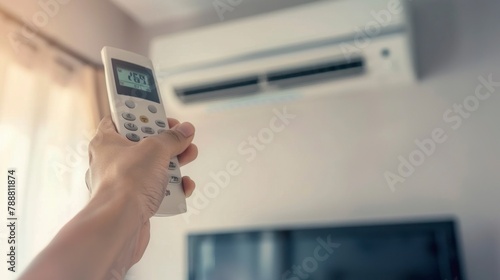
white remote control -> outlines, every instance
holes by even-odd
[[[116,48],[104,47],[101,53],[104,66],[109,102],[113,121],[119,133],[131,141],[138,142],[144,138],[160,133],[169,128],[166,115],[155,76],[151,60],[143,56]],[[178,159],[172,158],[169,167],[169,181],[163,201],[155,216],[170,216],[187,212],[185,196],[183,189]]]

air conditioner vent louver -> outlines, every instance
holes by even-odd
[[[342,77],[364,73],[364,62],[362,58],[357,58],[346,61],[336,61],[312,65],[303,66],[290,69],[271,72],[267,74],[267,80],[270,85],[277,86],[296,86],[311,82],[318,82],[322,80],[329,80],[338,77]]]
[[[175,88],[176,95],[184,102],[196,101],[229,96],[241,96],[247,94],[261,92],[263,89],[261,82],[266,81],[270,86],[279,87],[285,87],[300,86],[307,83],[320,82],[337,78],[360,74],[364,72],[364,63],[363,58],[355,58],[348,61],[344,60],[338,60],[320,63],[310,64],[271,71],[261,76],[257,75],[242,77],[184,86]]]
[[[204,97],[207,98],[219,97],[229,95],[238,95],[251,93],[259,90],[260,77],[256,75],[251,76],[246,77],[214,82],[205,84],[201,84],[194,86],[190,86],[182,88],[175,88],[176,94],[184,101],[199,100]]]

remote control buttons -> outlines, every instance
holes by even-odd
[[[166,123],[163,121],[158,120],[155,122],[158,127],[164,128],[166,127]]]
[[[140,121],[144,123],[148,123],[149,121],[149,119],[145,116],[140,116]]]
[[[176,184],[180,182],[180,178],[175,176],[172,176],[169,182],[170,183]]]
[[[152,113],[157,113],[157,108],[153,105],[149,105],[148,108],[148,110]]]
[[[142,126],[141,131],[147,134],[153,134],[156,132],[150,127],[143,127]]]
[[[125,123],[124,125],[126,129],[130,130],[131,131],[137,131],[138,129],[138,128],[135,124],[131,123]]]
[[[138,142],[140,141],[140,137],[137,134],[133,133],[130,133],[126,134],[126,136],[129,140],[134,142]]]
[[[169,164],[169,168],[167,169],[171,170],[175,170],[177,166],[174,162],[170,162]]]
[[[137,106],[135,104],[132,100],[129,100],[125,101],[125,104],[128,108],[133,109]]]
[[[132,121],[136,120],[136,118],[133,114],[129,113],[123,113],[122,116],[125,120]]]

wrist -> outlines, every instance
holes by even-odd
[[[103,180],[96,189],[96,190],[91,199],[88,206],[93,207],[103,207],[105,206],[119,218],[123,217],[133,224],[139,226],[145,222],[142,216],[142,211],[139,199],[132,191],[133,189],[128,182],[124,182],[119,180]]]

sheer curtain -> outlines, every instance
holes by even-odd
[[[89,198],[84,179],[84,175],[88,165],[88,143],[95,132],[95,128],[99,118],[97,102],[98,72],[92,67],[83,64],[46,43],[43,39],[33,37],[26,41],[20,34],[21,27],[0,16],[0,98],[0,185],[5,186],[0,189],[0,216],[4,224],[7,220],[7,170],[14,167],[17,171],[17,203],[16,207],[17,225],[16,247],[17,251],[16,273],[8,272],[5,266],[8,233],[5,225],[0,227],[0,247],[2,268],[0,274],[1,279],[13,279],[20,274],[41,249],[45,247],[61,227],[83,207]]]

